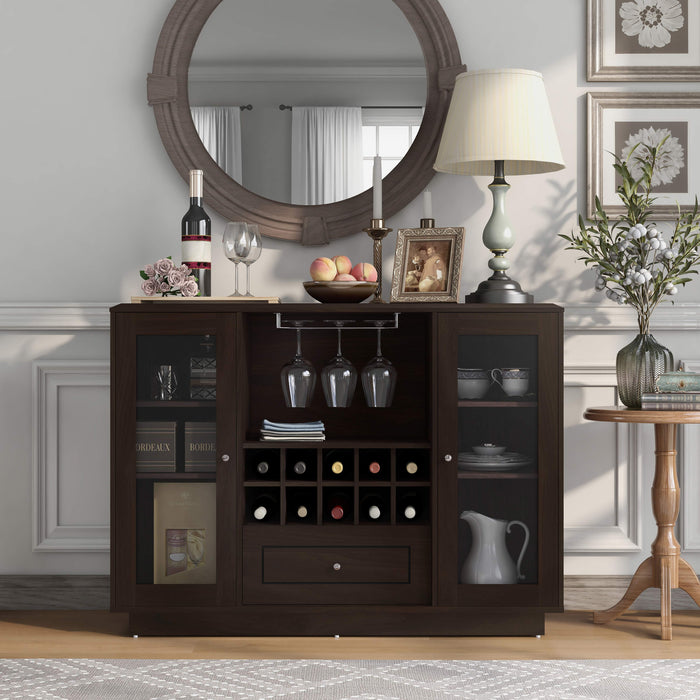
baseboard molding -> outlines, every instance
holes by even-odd
[[[110,587],[109,576],[103,575],[0,575],[0,610],[109,610]]]
[[[109,576],[103,575],[0,575],[0,610],[109,610]],[[564,576],[564,606],[566,610],[599,610],[609,608],[621,598],[630,582],[631,576]],[[637,610],[659,610],[659,589],[649,589],[640,596],[631,607]],[[672,609],[683,610],[697,609],[697,605],[684,591],[677,589],[672,592]]]

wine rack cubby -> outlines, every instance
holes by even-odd
[[[249,446],[244,449],[244,463],[245,523],[265,525],[320,525],[325,526],[369,524],[374,525],[416,525],[430,523],[430,449],[426,446],[405,447],[405,443],[400,447],[356,447],[341,445],[313,447],[293,447],[265,448]],[[265,507],[267,512],[255,514],[256,508]],[[260,464],[266,465],[262,473],[258,469]]]

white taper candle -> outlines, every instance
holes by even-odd
[[[382,219],[382,184],[381,161],[381,157],[375,155],[373,165],[373,219]]]

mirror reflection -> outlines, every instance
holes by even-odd
[[[247,189],[269,199],[292,204],[324,204],[343,200],[372,187],[372,157],[381,154],[384,176],[402,159],[419,130],[426,93],[425,67],[419,42],[402,11],[389,0],[223,0],[208,20],[197,41],[190,64],[188,88],[193,121],[205,147],[223,170]]]

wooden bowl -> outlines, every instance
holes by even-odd
[[[377,288],[377,282],[357,281],[305,281],[303,285],[308,294],[315,299],[323,303],[358,303],[363,301],[374,294]]]

